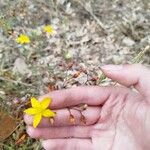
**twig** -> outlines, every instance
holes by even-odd
[[[88,9],[87,8],[80,0],[74,0],[77,2],[91,15],[98,25],[103,31],[106,35],[107,34],[104,24],[97,18],[99,17],[96,17],[92,11]]]
[[[138,63],[140,63],[141,59],[148,50],[150,50],[150,46],[148,45],[140,52],[139,52],[137,56],[133,58],[132,62],[133,64]]]
[[[21,120],[20,122],[10,134],[9,136],[17,130],[24,122],[24,120]],[[7,136],[7,138],[8,138],[8,137]]]
[[[36,88],[36,87],[30,84],[25,83],[18,81],[10,79],[4,78],[5,77],[0,77],[0,80],[10,82],[14,84],[19,84],[30,87]]]

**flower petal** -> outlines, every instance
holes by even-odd
[[[41,114],[45,117],[53,117],[57,114],[49,109],[47,109]]]
[[[47,97],[43,99],[40,103],[42,108],[45,109],[48,107],[51,102],[51,98]]]
[[[27,35],[23,34],[20,34],[18,38],[16,39],[17,43],[23,44],[30,43],[30,39]]]
[[[36,128],[40,122],[42,118],[42,115],[40,113],[34,116],[33,124],[33,127]]]
[[[44,28],[44,32],[51,33],[49,34],[53,33],[54,30],[52,26],[50,25],[46,25],[48,26],[44,26],[43,30]]]
[[[34,108],[29,108],[23,111],[26,112],[24,113],[31,115],[35,115],[37,112],[38,111]]]
[[[40,103],[36,98],[32,97],[31,100],[31,104],[33,108],[39,108],[40,107]]]

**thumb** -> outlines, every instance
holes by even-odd
[[[123,85],[128,87],[133,86],[143,95],[147,97],[150,97],[150,69],[147,68],[139,64],[136,64],[132,65],[108,65],[101,67],[101,68],[105,75],[113,80],[114,80]]]

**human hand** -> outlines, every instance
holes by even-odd
[[[43,118],[39,125],[35,130],[32,126],[32,116],[25,115],[24,119],[27,125],[27,131],[29,135],[33,138],[39,138],[44,139],[42,143],[44,148],[47,150],[58,150],[62,149],[67,150],[131,150],[150,150],[150,70],[140,65],[124,65],[122,66],[109,65],[102,67],[102,72],[104,72],[106,76],[116,81],[122,85],[127,87],[120,86],[98,87],[99,86],[84,87],[80,87],[64,90],[54,91],[46,95],[41,98],[50,96],[53,100],[51,105],[51,109],[55,110],[57,114],[55,118],[54,125],[52,126],[47,118]],[[86,125],[82,124],[80,121],[80,113],[75,110],[70,110],[76,119],[75,125],[71,124],[68,120],[69,114],[67,107],[75,106],[83,103],[88,104],[88,108],[83,113],[87,120]],[[132,85],[137,91],[130,90]]]

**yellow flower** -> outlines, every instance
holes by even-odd
[[[32,115],[34,116],[33,123],[33,127],[36,128],[40,122],[42,118],[42,116],[47,117],[53,117],[57,114],[56,113],[47,108],[51,102],[51,99],[49,98],[44,98],[41,102],[37,100],[37,99],[33,97],[32,99],[31,97],[31,103],[32,107],[25,110],[24,112],[27,114]]]
[[[52,26],[51,25],[47,25],[43,27],[44,32],[51,34],[55,33],[54,32],[54,30]]]
[[[20,34],[18,38],[17,37],[16,41],[21,44],[26,44],[30,43],[30,38],[24,34]]]

